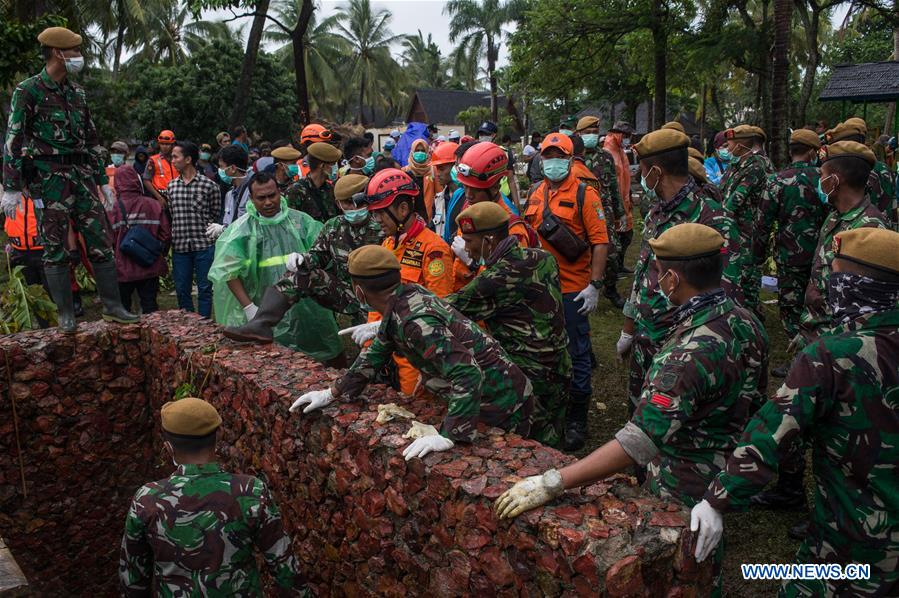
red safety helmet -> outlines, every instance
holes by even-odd
[[[459,182],[466,186],[482,189],[491,188],[508,170],[508,155],[505,149],[491,142],[479,142],[465,152],[456,168]]]
[[[458,143],[448,141],[439,143],[432,152],[431,157],[431,165],[436,166],[455,162],[455,151],[460,147]]]
[[[388,168],[377,172],[370,180],[366,189],[366,201],[370,210],[384,209],[390,206],[399,195],[418,196],[420,192],[418,185],[406,172],[395,168]]]
[[[160,143],[173,144],[175,141],[175,136],[172,130],[163,130],[158,134],[157,141]]]
[[[322,125],[316,123],[312,123],[304,127],[301,132],[300,137],[301,143],[329,142],[332,137],[332,132]]]

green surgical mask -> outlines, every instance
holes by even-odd
[[[209,152],[200,152],[198,157],[202,160],[207,161],[210,159],[211,155]]]
[[[583,134],[582,138],[585,148],[589,149],[593,149],[597,147],[599,138],[599,134]]]
[[[570,168],[570,160],[563,158],[556,158],[554,159],[543,159],[542,164],[544,174],[549,181],[557,182],[565,179],[569,172]]]
[[[559,133],[570,137],[573,133],[573,131],[569,129],[567,129],[559,128]]]
[[[367,207],[363,207],[358,209],[352,210],[348,210],[344,211],[343,216],[345,220],[349,223],[353,224],[357,224],[363,222],[367,219],[369,211]]]
[[[298,176],[299,172],[299,165],[297,164],[288,164],[287,167],[287,171],[289,176],[294,177]]]
[[[112,153],[111,158],[112,164],[116,166],[120,166],[124,164],[125,158],[124,154]]]
[[[413,152],[412,157],[414,161],[420,164],[424,163],[427,159],[427,153],[419,151],[417,152]]]
[[[229,185],[233,182],[233,178],[226,173],[224,169],[218,168],[218,174],[219,178],[224,184]]]

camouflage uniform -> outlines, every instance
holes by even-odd
[[[751,496],[762,490],[777,472],[779,461],[788,460],[808,442],[812,447],[814,477],[817,485],[811,528],[796,556],[796,563],[870,563],[871,579],[854,581],[797,580],[785,582],[782,596],[895,596],[899,583],[899,418],[896,397],[899,392],[899,370],[895,356],[899,353],[899,310],[865,314],[835,327],[797,355],[782,386],[747,425],[740,443],[704,496],[715,509],[745,508]]]
[[[315,219],[323,223],[340,214],[340,211],[335,201],[333,191],[333,186],[327,179],[320,187],[316,187],[311,178],[305,177],[289,186],[285,194],[289,207],[307,213]]]
[[[727,274],[729,279],[736,281],[743,297],[737,299],[746,307],[758,312],[761,270],[762,262],[753,254],[755,226],[758,219],[759,207],[769,176],[775,172],[769,159],[760,153],[745,155],[737,163],[732,163],[726,171],[720,184],[723,201],[723,207],[738,230],[740,251],[729,259]]]
[[[658,201],[651,209],[644,223],[643,239],[639,257],[636,262],[632,292],[623,310],[625,316],[634,320],[635,330],[630,367],[629,396],[632,406],[636,405],[641,394],[645,376],[655,354],[670,329],[674,310],[659,291],[654,255],[647,240],[654,239],[673,226],[683,223],[699,223],[712,227],[722,235],[729,255],[734,255],[738,250],[736,229],[718,201],[691,178],[688,183],[668,202]],[[725,277],[721,284],[728,296],[735,297],[735,286]]]
[[[530,430],[530,419],[534,408],[531,383],[518,367],[509,359],[497,341],[485,333],[474,323],[425,288],[414,284],[401,284],[389,300],[377,336],[367,350],[363,351],[346,373],[335,383],[339,394],[348,398],[356,397],[395,353],[402,354],[421,375],[421,387],[448,403],[448,411],[441,428],[442,435],[456,442],[472,442],[476,435],[476,423],[481,422],[527,436]]]
[[[87,105],[84,89],[68,78],[61,84],[56,84],[44,68],[40,73],[20,83],[13,92],[6,136],[4,157],[4,186],[7,191],[19,191],[26,187],[36,202],[42,201],[44,207],[35,211],[40,225],[44,264],[68,264],[68,255],[65,249],[70,217],[84,237],[90,261],[100,263],[114,259],[107,235],[107,222],[104,209],[97,196],[97,186],[108,182],[100,155],[98,136]],[[33,158],[33,176],[29,174],[27,158]]]
[[[362,311],[353,292],[347,265],[348,255],[354,250],[365,245],[380,245],[384,235],[379,225],[370,216],[364,223],[356,225],[347,222],[341,214],[327,221],[313,244],[305,254],[303,263],[296,273],[287,272],[274,286],[293,302],[304,296],[308,296],[327,309],[353,316],[360,324],[368,313]]]
[[[255,477],[224,472],[217,463],[183,464],[168,478],[144,485],[136,492],[127,515],[119,565],[120,588],[124,596],[199,596],[262,596],[262,590],[253,548],[260,551],[281,595],[304,595],[305,583],[291,550],[291,543],[283,528],[280,513],[265,484]]]
[[[890,228],[884,215],[865,198],[859,205],[842,214],[834,210],[830,211],[821,229],[808,284],[805,291],[804,306],[800,321],[800,330],[805,342],[811,341],[824,329],[830,326],[830,314],[827,305],[827,288],[831,270],[831,263],[834,257],[833,240],[837,233],[864,227],[879,228]]]
[[[897,201],[895,179],[895,173],[891,172],[888,166],[882,162],[877,161],[872,169],[866,189],[866,195],[873,205],[877,207],[885,216],[892,230],[896,230],[899,223],[899,212],[897,212]]]
[[[585,153],[585,164],[599,182],[599,192],[607,222],[607,232],[609,240],[607,262],[604,285],[607,290],[615,288],[624,258],[621,240],[617,232],[617,226],[627,217],[620,192],[613,158],[609,152],[601,148],[592,151],[588,149]]]
[[[794,162],[786,169],[770,177],[760,203],[753,250],[757,263],[764,263],[767,254],[768,240],[776,224],[774,243],[774,258],[777,270],[780,317],[789,338],[793,338],[798,332],[804,297],[818,241],[818,236],[828,208],[818,198],[817,187],[820,176],[820,169],[806,162]]]
[[[521,248],[513,235],[500,243],[486,262],[486,268],[462,289],[446,298],[447,302],[471,320],[483,322],[488,332],[498,341],[510,358],[531,381],[536,402],[531,435],[544,444],[556,446],[562,441],[572,365],[567,349],[568,337],[565,327],[558,267],[552,255],[542,250]]]

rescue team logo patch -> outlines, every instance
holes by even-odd
[[[443,275],[445,271],[445,267],[442,260],[432,260],[428,266],[428,270],[429,274],[435,277],[438,277]]]
[[[401,265],[417,268],[421,268],[422,266],[423,252],[419,250],[409,249],[407,247],[404,251],[400,261]]]
[[[672,399],[664,395],[658,393],[654,393],[650,402],[663,408],[670,408],[672,403]]]

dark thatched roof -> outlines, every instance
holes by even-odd
[[[859,102],[887,102],[899,99],[899,62],[893,61],[867,63],[836,65],[832,75],[818,98],[823,101],[849,100]]]

